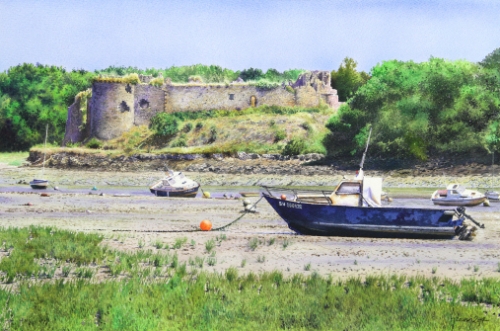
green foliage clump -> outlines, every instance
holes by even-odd
[[[287,91],[293,94],[295,94],[295,91],[292,86],[287,85],[285,88],[286,90]]]
[[[498,71],[500,71],[500,48],[497,48],[492,52],[485,57],[479,64],[485,68],[490,69],[494,69]]]
[[[274,142],[278,142],[284,140],[286,137],[286,131],[283,129],[276,129],[274,135]]]
[[[76,70],[68,71],[62,67],[30,64],[26,63],[9,68],[6,72],[0,73],[0,151],[20,151],[27,150],[34,145],[44,142],[46,124],[49,124],[48,142],[55,142],[58,146],[63,139],[67,115],[67,109],[73,102],[78,93],[91,87],[94,74],[83,70]]]
[[[280,86],[280,83],[278,82],[273,82],[265,79],[261,79],[251,84],[253,85],[260,89],[267,90],[275,89],[276,88]]]
[[[201,76],[199,75],[191,75],[193,76],[189,76],[188,80],[190,81],[188,82],[195,83],[201,83],[199,84],[203,83],[203,80]]]
[[[170,136],[175,135],[178,131],[178,122],[176,118],[173,114],[163,113],[159,113],[152,117],[150,124],[150,129],[154,131],[157,135],[162,136]]]
[[[285,146],[282,152],[283,155],[288,156],[300,155],[301,154],[305,151],[306,147],[305,143],[303,139],[297,137],[293,137]]]
[[[449,61],[432,57],[428,62],[418,63],[413,62],[387,61],[374,67],[371,72],[371,77],[365,85],[361,86],[347,104],[342,105],[326,125],[332,134],[325,140],[325,145],[331,155],[345,155],[361,154],[365,144],[369,126],[374,126],[370,149],[373,154],[402,157],[412,156],[421,160],[438,153],[468,153],[472,152],[498,150],[499,145],[498,118],[500,111],[500,77],[490,70],[466,61]]]
[[[95,82],[108,83],[116,83],[131,84],[135,85],[137,84],[141,84],[140,79],[137,73],[130,73],[125,76],[121,77],[109,76],[101,76],[101,75],[94,77],[93,81]]]
[[[240,77],[245,81],[249,81],[258,80],[262,78],[263,74],[262,69],[250,68],[242,71],[239,76]]]
[[[332,88],[336,89],[339,97],[339,101],[345,101],[353,96],[359,88],[363,85],[369,80],[370,76],[366,73],[362,71],[360,72],[356,71],[357,63],[353,58],[346,57],[341,64],[337,71],[333,70],[331,73],[331,84]]]
[[[164,83],[164,79],[161,77],[155,77],[157,78],[153,78],[149,83],[149,85],[155,86],[157,87],[161,87]]]
[[[99,140],[97,138],[93,137],[86,143],[86,147],[88,148],[95,149],[101,149],[103,147],[103,143]]]

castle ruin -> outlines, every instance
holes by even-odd
[[[278,87],[269,88],[238,82],[234,82],[230,84],[204,84],[195,82],[186,84],[172,84],[168,78],[163,81],[163,85],[159,86],[149,85],[152,77],[140,75],[141,84],[132,84],[116,82],[95,81],[92,86],[90,100],[81,94],[75,98],[75,102],[68,109],[68,114],[63,144],[81,142],[93,137],[102,140],[108,140],[116,138],[129,130],[134,126],[149,125],[151,118],[159,112],[173,113],[177,112],[215,110],[240,110],[261,105],[315,107],[323,103],[332,108],[339,107],[337,91],[331,88],[330,81],[330,71],[313,71],[302,73],[294,84],[282,84]]]

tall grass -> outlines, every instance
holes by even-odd
[[[177,255],[154,253],[150,250],[141,250],[134,253],[114,252],[101,247],[102,237],[92,234],[75,233],[51,228],[30,227],[23,229],[0,229],[0,241],[4,255],[1,259],[2,273],[23,274],[28,267],[34,268],[33,260],[52,259],[57,263],[43,265],[38,271],[43,273],[45,280],[18,281],[15,290],[0,288],[0,325],[7,330],[85,330],[89,329],[118,330],[148,330],[152,329],[187,330],[276,330],[280,329],[305,330],[437,330],[457,329],[470,330],[498,330],[498,306],[500,302],[500,278],[466,279],[459,282],[438,278],[395,276],[367,276],[364,280],[355,277],[343,280],[320,276],[316,271],[309,275],[297,274],[287,278],[279,271],[256,274],[239,275],[237,267],[230,267],[223,273],[189,272]],[[107,279],[95,282],[94,277],[100,263],[111,271]],[[55,265],[72,262],[62,269],[62,278],[53,273]],[[205,259],[197,257],[190,266],[202,268]],[[12,264],[6,270],[4,262],[16,257],[21,263]],[[207,264],[214,265],[216,260],[214,255],[207,258]],[[97,265],[84,265],[90,261],[96,261]],[[81,264],[71,273],[71,266]]]
[[[28,158],[29,154],[28,152],[12,152],[8,153],[0,153],[0,163],[4,163],[8,165],[15,166],[19,166],[23,164],[26,160]]]

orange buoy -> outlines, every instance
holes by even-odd
[[[281,200],[286,200],[287,198],[288,197],[284,194],[281,195]]]
[[[212,228],[212,223],[208,220],[202,220],[200,224],[200,229],[203,231],[210,231]]]

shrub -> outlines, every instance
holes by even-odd
[[[216,127],[214,126],[213,125],[210,129],[210,137],[208,141],[209,144],[215,142],[217,140],[218,132]]]
[[[196,125],[196,130],[198,131],[202,129],[203,128],[203,124],[202,122],[198,122]]]
[[[161,77],[157,77],[153,79],[149,82],[150,85],[159,87],[163,85],[164,83],[164,79]]]
[[[154,131],[157,135],[162,136],[170,136],[175,135],[178,131],[178,123],[177,119],[170,114],[164,113],[157,113],[151,120],[150,125],[150,129]]]
[[[293,94],[295,94],[295,90],[290,86],[288,85],[285,87],[286,91],[287,91]]]
[[[281,85],[277,82],[273,82],[263,79],[252,84],[255,86],[260,89],[269,90],[276,88],[277,88]]]
[[[277,142],[282,140],[286,138],[286,131],[283,129],[277,129],[275,132],[274,142]]]
[[[203,80],[201,76],[197,75],[192,75],[191,77],[190,75],[188,79],[190,83],[203,83]]]
[[[185,134],[182,134],[181,136],[176,139],[176,140],[172,142],[170,146],[173,147],[186,147],[187,145],[186,137]]]
[[[300,155],[305,149],[306,148],[304,140],[300,138],[296,137],[294,137],[286,144],[283,150],[282,154],[290,156],[295,155]]]
[[[192,123],[186,123],[184,127],[183,126],[183,130],[186,134],[187,133],[191,131],[193,127]]]
[[[102,142],[98,140],[98,139],[94,137],[89,140],[86,145],[87,148],[96,149],[101,149],[103,146]]]
[[[305,122],[301,125],[303,129],[309,132],[312,131],[312,127],[311,126],[308,122]]]

